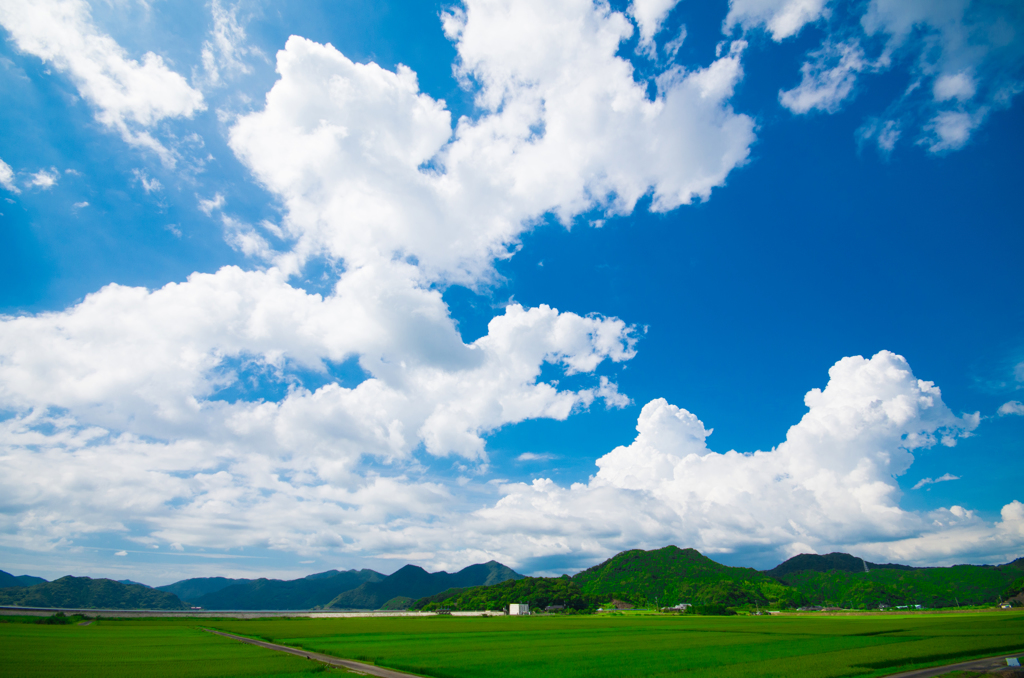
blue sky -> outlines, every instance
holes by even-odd
[[[73,573],[165,583],[189,576],[296,576],[332,568],[372,567],[387,573],[408,562],[448,570],[494,558],[529,574],[575,571],[628,547],[693,546],[721,562],[767,568],[796,553],[844,550],[874,560],[929,565],[1005,561],[1023,555],[1024,325],[1021,310],[1021,103],[1024,17],[1001,3],[791,0],[433,3],[47,2],[11,3],[1,11],[0,205],[0,427],[0,569],[52,577]]]

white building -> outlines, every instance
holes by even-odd
[[[519,604],[509,604],[509,615],[529,615],[529,605],[524,603]]]

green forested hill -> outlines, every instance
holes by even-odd
[[[876,608],[880,605],[921,605],[928,608],[968,605],[994,604],[1001,599],[1013,582],[1021,576],[1022,570],[1013,564],[998,566],[959,565],[947,568],[873,569],[868,572],[854,572],[835,570],[826,572],[810,571],[791,572],[783,577],[782,581],[798,590],[813,604],[852,608]]]
[[[868,563],[850,554],[800,555],[767,572],[722,565],[693,550],[671,546],[651,551],[629,550],[570,578],[529,578],[500,585],[447,590],[414,602],[413,609],[497,610],[512,602],[530,603],[534,608],[557,604],[578,610],[600,607],[615,599],[641,606],[656,604],[663,607],[685,602],[707,610],[728,608],[764,608],[781,609],[812,605],[866,609],[883,605],[921,605],[925,607],[990,604],[1016,593],[1015,581],[1024,589],[1024,559],[1000,566],[961,565],[947,568],[914,568],[906,565]]]
[[[429,611],[441,608],[456,610],[500,610],[512,603],[528,603],[534,609],[560,604],[570,610],[596,609],[600,603],[597,597],[583,593],[579,587],[568,575],[556,578],[527,577],[517,580],[510,580],[495,585],[452,589],[418,600],[412,605],[412,609]]]
[[[173,594],[136,584],[128,585],[111,580],[67,576],[56,580],[24,588],[10,588],[0,590],[0,605],[32,607],[98,609],[140,609],[169,610],[186,609],[185,605]]]
[[[635,550],[623,552],[596,566],[575,575],[573,580],[583,592],[604,600],[616,598],[638,604],[655,604],[669,606],[684,602],[703,605],[773,605],[785,607],[801,604],[802,598],[799,593],[770,576],[751,568],[728,567],[711,560],[694,549],[680,549],[674,546],[668,546],[661,549],[649,551]]]
[[[857,573],[878,569],[913,570],[922,568],[890,563],[882,564],[868,562],[861,558],[845,553],[830,553],[825,555],[811,554],[802,554],[792,557],[771,570],[764,573],[780,579],[791,573],[809,571],[826,572],[836,570]]]

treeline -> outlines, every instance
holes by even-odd
[[[527,603],[534,609],[541,609],[551,606],[562,606],[568,611],[592,611],[601,605],[598,597],[584,593],[568,575],[556,578],[527,577],[517,580],[510,580],[493,585],[449,590],[416,601],[410,609],[428,611],[447,609],[461,611],[500,610],[513,603]]]
[[[529,577],[492,586],[452,589],[416,600],[411,609],[467,611],[500,610],[512,603],[528,603],[534,610],[558,605],[568,612],[585,612],[608,606],[615,601],[638,607],[667,607],[689,602],[692,611],[708,614],[732,614],[735,610],[786,609],[813,606],[865,609],[919,605],[930,608],[991,604],[1017,596],[1024,605],[1024,558],[1002,566],[961,565],[947,568],[918,568],[895,564],[876,565],[846,554],[801,555],[768,572],[720,565],[692,549],[679,549],[673,546],[653,551],[629,550],[576,575],[553,578]]]

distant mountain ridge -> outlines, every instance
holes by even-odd
[[[499,609],[510,602],[526,602],[534,606],[560,605],[577,610],[591,609],[617,600],[639,605],[669,606],[686,601],[698,610],[721,614],[731,609],[783,609],[801,606],[831,606],[862,609],[918,605],[929,607],[949,607],[955,605],[992,604],[1024,590],[1024,558],[999,566],[962,566],[917,568],[905,565],[871,563],[847,553],[801,554],[767,571],[722,565],[693,550],[670,546],[650,551],[637,550],[625,551],[572,577],[526,579],[490,587],[452,589],[418,599],[411,608],[431,610],[441,607],[459,610]]]
[[[448,607],[455,609],[499,609],[510,602],[528,602],[535,606],[562,605],[569,609],[584,610],[618,601],[639,605],[669,606],[686,601],[701,610],[784,608],[812,605],[865,609],[882,606],[921,605],[928,607],[987,604],[1011,598],[1024,600],[1024,557],[999,566],[914,567],[900,564],[876,564],[847,553],[800,554],[767,571],[722,565],[691,548],[668,546],[658,550],[627,550],[571,577],[525,577],[496,561],[470,566],[454,573],[428,571],[410,564],[387,576],[371,570],[326,571],[295,580],[206,578],[188,579],[152,589],[142,584],[68,576],[52,582],[37,577],[0,574],[0,605],[47,607],[130,609],[184,609],[194,604],[211,610],[360,609],[430,609]]]
[[[791,573],[805,571],[828,572],[828,571],[867,572],[874,569],[886,569],[909,570],[924,569],[905,565],[889,563],[885,564],[872,563],[850,554],[837,552],[824,555],[812,554],[800,554],[789,559],[772,569],[764,572],[768,575],[779,578]]]
[[[323,606],[343,592],[354,589],[363,584],[384,580],[385,576],[372,570],[333,571],[320,573],[296,580],[277,580],[267,579],[247,580],[235,583],[195,598],[187,598],[189,603],[211,610],[300,610]]]
[[[156,589],[174,594],[184,601],[193,601],[205,595],[222,589],[237,583],[249,582],[249,579],[232,579],[221,577],[212,577],[208,578],[195,578],[179,581],[169,585],[155,587]]]
[[[407,598],[416,599],[432,595],[453,587],[488,586],[509,580],[522,579],[521,575],[494,560],[487,563],[471,565],[455,573],[440,572],[430,573],[418,566],[407,565],[382,580],[374,582],[367,581],[354,589],[339,594],[324,607],[332,609],[379,609],[394,598]]]
[[[40,577],[25,575],[16,576],[4,571],[0,570],[0,589],[4,588],[27,587],[47,582],[47,580]]]
[[[97,609],[122,609],[179,610],[187,608],[176,595],[138,584],[125,584],[109,579],[93,579],[86,577],[65,576],[57,580],[20,588],[8,588],[0,590],[0,605],[30,607]]]

